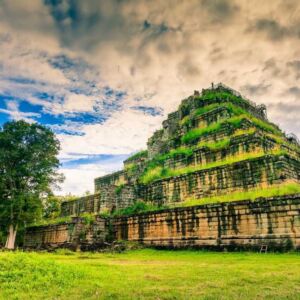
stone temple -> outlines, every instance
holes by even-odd
[[[158,205],[175,205],[190,199],[197,199],[200,204],[202,198],[240,192],[269,187],[286,183],[299,182],[299,157],[300,149],[296,137],[286,135],[274,124],[269,122],[266,115],[266,109],[264,105],[258,106],[243,97],[237,92],[221,84],[208,89],[204,89],[201,93],[195,91],[193,95],[182,101],[177,111],[171,113],[163,123],[162,128],[154,133],[147,143],[147,150],[139,152],[124,161],[124,169],[115,173],[101,177],[95,179],[95,191],[94,195],[63,203],[62,208],[63,215],[77,215],[83,212],[109,212],[127,207],[139,200]]]
[[[87,212],[95,215],[110,214],[132,206],[137,202],[143,202],[162,209],[133,216],[109,218],[110,228],[114,228],[114,239],[133,240],[160,246],[181,246],[191,245],[216,246],[232,244],[259,245],[268,241],[279,244],[283,241],[290,241],[296,247],[300,247],[300,194],[300,159],[300,149],[299,142],[295,136],[286,134],[267,119],[266,109],[265,105],[257,105],[234,90],[222,84],[212,85],[211,88],[195,91],[193,95],[183,100],[176,111],[168,115],[161,128],[149,138],[146,150],[137,153],[125,160],[123,170],[95,179],[95,194],[62,203],[61,212],[62,216],[79,216]],[[57,243],[57,228],[50,227],[30,228],[26,237],[27,245],[33,246],[44,243]],[[75,238],[66,232],[60,243],[71,243]],[[93,243],[96,239],[94,229],[89,228]],[[100,222],[104,232],[108,221]]]

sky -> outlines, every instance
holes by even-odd
[[[61,166],[60,171],[67,177],[58,194],[72,193],[79,196],[87,191],[94,192],[93,179],[121,168],[123,160],[136,151],[146,148],[147,140],[171,111],[175,111],[181,100],[201,89],[210,86],[212,82],[221,82],[237,90],[258,104],[267,104],[268,118],[288,133],[292,132],[300,137],[300,1],[296,0],[141,0],[0,0],[0,125],[8,121],[21,119],[31,122],[38,122],[51,128],[60,140],[62,149],[59,155]]]

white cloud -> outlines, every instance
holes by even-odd
[[[61,187],[61,191],[56,191],[56,193],[62,195],[70,193],[74,195],[83,195],[87,191],[94,193],[94,183],[93,179],[100,176],[107,174],[99,165],[83,165],[81,166],[77,166],[73,168],[62,168],[60,171],[65,175],[65,179],[64,183],[60,185]]]
[[[92,111],[94,102],[92,98],[84,95],[72,94],[68,96],[64,103],[64,111],[71,112],[83,112]]]
[[[0,109],[0,112],[4,113],[10,116],[11,119],[16,120],[22,120],[26,121],[30,123],[35,122],[33,118],[31,117],[38,117],[39,115],[38,113],[28,112],[22,112],[19,110],[19,106],[18,102],[14,101],[6,101],[6,103],[7,109]]]
[[[122,110],[114,113],[108,121],[102,124],[84,125],[81,126],[80,131],[84,133],[84,136],[68,135],[59,135],[63,151],[61,155],[64,156],[69,153],[102,154],[128,154],[138,149],[146,148],[146,141],[159,125],[162,118],[161,116],[154,117],[146,115],[140,112],[132,110]]]
[[[92,193],[94,192],[94,179],[98,177],[102,176],[121,169],[122,164],[119,160],[115,162],[111,161],[108,163],[104,163],[103,165],[99,164],[89,164],[79,165],[74,167],[68,168],[63,168],[60,170],[65,176],[65,180],[63,184],[61,184],[61,190],[55,193],[63,195],[70,193],[74,195],[84,195],[85,192],[88,191]]]
[[[195,0],[186,1],[168,0],[157,2],[145,0],[137,1],[81,1],[76,7],[77,19],[68,14],[70,1],[63,1],[57,6],[45,5],[40,1],[8,1],[2,1],[0,13],[0,94],[25,99],[32,104],[39,105],[49,114],[66,116],[78,113],[95,113],[94,106],[98,107],[97,113],[109,119],[101,124],[87,124],[69,121],[62,125],[54,124],[52,128],[85,134],[81,136],[60,134],[59,138],[62,144],[61,158],[73,159],[74,154],[118,154],[129,153],[145,147],[147,138],[159,127],[163,118],[159,116],[152,117],[130,109],[134,104],[163,108],[165,116],[176,109],[181,100],[195,90],[207,87],[212,82],[222,82],[245,93],[251,92],[251,100],[271,106],[270,119],[286,130],[297,132],[299,108],[295,105],[295,113],[283,114],[278,103],[294,101],[294,95],[285,92],[292,86],[298,86],[299,79],[287,64],[291,61],[299,60],[300,50],[300,40],[293,30],[299,20],[300,4],[296,1],[263,1],[255,0],[250,3],[245,0],[237,1],[219,0],[215,1]],[[82,174],[94,175],[93,170],[81,169],[80,164],[77,169],[63,169],[69,175],[64,189],[79,191],[81,185],[77,183]],[[22,118],[31,121],[35,114],[21,112],[16,102],[11,102],[9,107],[0,110],[16,119]],[[126,91],[126,96],[118,104],[116,95],[107,100],[103,90],[107,86],[115,90]],[[72,69],[67,60],[57,67],[48,61],[63,56],[78,64]],[[257,86],[262,83],[270,87],[263,92],[255,93],[255,89],[244,88]],[[256,26],[259,19],[266,19],[267,26]],[[39,97],[40,92],[53,97],[43,99]],[[281,39],[274,41],[274,35]]]

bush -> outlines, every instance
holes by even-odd
[[[122,216],[140,213],[142,212],[153,211],[164,208],[166,208],[167,207],[158,206],[146,203],[142,201],[137,201],[137,202],[130,206],[126,208],[118,210],[113,213],[113,216]]]
[[[90,225],[94,223],[95,219],[95,215],[93,214],[87,213],[85,213],[79,216],[83,219],[83,223],[86,225]]]
[[[221,127],[224,122],[217,122],[219,123],[214,123],[206,127],[202,128],[196,128],[189,131],[184,135],[182,136],[181,141],[182,143],[186,144],[195,142],[198,139],[202,136],[206,135],[210,133],[218,131]]]
[[[145,184],[146,184],[162,177],[163,169],[161,166],[156,166],[158,167],[151,168],[151,167],[147,169],[145,173],[141,176],[140,181]]]
[[[115,193],[118,195],[120,195],[122,191],[125,186],[125,184],[122,184],[118,186],[115,188]]]
[[[49,225],[56,225],[69,222],[72,220],[71,216],[68,216],[64,217],[60,217],[52,219],[43,219],[30,225],[30,227],[46,226]]]
[[[136,153],[127,159],[126,162],[128,162],[136,160],[140,158],[145,157],[145,159],[148,155],[148,151],[147,150],[143,150],[141,151]]]

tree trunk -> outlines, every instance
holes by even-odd
[[[17,226],[15,227],[12,225],[9,226],[9,231],[8,236],[6,242],[5,248],[8,249],[13,250],[15,247],[15,242],[17,231]]]

